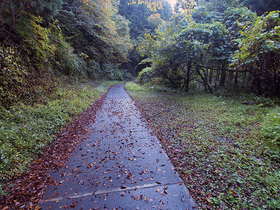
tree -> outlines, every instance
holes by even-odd
[[[8,37],[15,39],[17,38],[16,32],[14,29],[17,21],[28,12],[34,15],[43,17],[43,21],[42,24],[48,24],[54,16],[58,14],[61,9],[62,4],[62,0],[48,0],[50,1],[44,0],[2,0],[0,4],[0,40]]]
[[[106,77],[111,74],[112,68],[106,68],[109,66],[125,61],[128,52],[132,46],[130,39],[128,26],[129,22],[125,18],[120,16],[117,14],[118,8],[118,1],[112,0],[108,0],[104,1],[96,0],[83,1],[77,0],[67,0],[63,6],[63,10],[59,14],[58,19],[62,28],[63,32],[68,38],[75,50],[75,52],[81,56],[87,64],[87,72],[90,77],[97,78],[101,76]]]
[[[146,40],[140,45],[139,49],[143,56],[148,57],[141,62],[151,64],[151,68],[148,67],[153,76],[161,76],[169,81],[172,87],[189,90],[189,83],[193,80],[202,85],[211,92],[214,83],[214,88],[222,87],[226,85],[227,80],[234,80],[237,85],[238,77],[238,72],[235,72],[235,77],[233,77],[234,70],[229,69],[229,65],[234,53],[238,48],[238,44],[237,39],[241,38],[244,31],[243,25],[250,26],[255,22],[256,15],[245,7],[235,7],[239,2],[232,0],[218,1],[212,0],[210,1],[201,1],[197,2],[191,1],[178,1],[179,8],[169,23],[163,24],[163,26],[156,30],[157,33],[153,36],[146,36]],[[144,69],[146,76],[148,71]]]
[[[252,83],[253,91],[259,94],[271,94],[275,95],[279,97],[280,95],[280,26],[280,22],[279,11],[274,11],[265,16],[258,17],[255,23],[252,28],[245,25],[241,26],[246,30],[242,33],[243,37],[239,41],[239,50],[236,51],[231,66],[238,70],[248,71],[250,74],[250,78]]]
[[[117,14],[118,8],[118,0],[17,0],[2,0],[0,3],[0,30],[1,50],[4,49],[0,57],[0,77],[1,102],[7,106],[20,100],[27,97],[32,101],[36,101],[38,95],[37,91],[50,93],[56,86],[57,82],[66,76],[70,81],[82,78],[92,78],[96,79],[103,78],[111,78],[120,63],[127,60],[127,55],[132,46],[129,29],[129,21]]]
[[[258,15],[263,15],[264,13],[276,10],[280,10],[280,1],[274,0],[245,0],[247,1],[241,0],[242,3],[249,8],[254,11],[257,12]]]
[[[130,21],[129,28],[130,26],[130,31],[131,39],[133,40],[134,48],[129,54],[128,58],[129,62],[122,64],[121,68],[126,69],[134,75],[136,76],[141,69],[147,65],[138,65],[142,59],[136,49],[138,44],[144,37],[144,33],[154,33],[156,28],[157,27],[153,18],[157,18],[159,22],[160,20],[168,21],[170,18],[172,13],[171,10],[171,5],[166,1],[160,1],[162,9],[157,8],[157,11],[151,11],[147,5],[148,2],[142,2],[142,3],[134,1],[128,0],[120,0],[119,10],[118,14],[124,17]]]
[[[123,16],[130,21],[131,36],[133,40],[140,36],[143,37],[145,33],[155,32],[154,31],[154,27],[149,24],[148,19],[152,14],[160,14],[160,18],[164,20],[164,21],[168,21],[172,15],[171,8],[171,6],[168,1],[160,1],[157,3],[161,5],[161,9],[157,9],[156,11],[151,11],[147,5],[150,2],[146,2],[142,1],[140,4],[140,0],[138,3],[130,0],[120,0],[119,10],[118,14],[119,14]]]

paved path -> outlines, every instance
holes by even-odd
[[[134,103],[124,89],[124,85],[115,85],[109,89],[107,96],[102,107],[97,113],[95,123],[91,125],[93,131],[89,137],[80,145],[76,149],[73,155],[69,160],[65,168],[51,174],[55,178],[57,185],[52,187],[46,192],[45,199],[41,201],[40,206],[44,209],[61,209],[65,208],[86,209],[182,209],[195,209],[195,203],[189,194],[187,189],[178,175],[174,170],[167,156],[161,147],[159,142],[148,127]]]

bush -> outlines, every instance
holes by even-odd
[[[133,79],[133,77],[131,73],[130,73],[128,69],[123,69],[119,70],[115,70],[114,72],[114,75],[113,79],[118,81],[131,80]]]
[[[142,91],[147,91],[147,89],[145,87],[141,86],[138,84],[134,82],[130,82],[126,83],[126,87],[125,85],[126,90],[131,91],[141,92]]]
[[[152,78],[154,76],[155,72],[154,68],[150,67],[148,67],[144,68],[140,73],[139,71],[138,78],[139,78],[141,83],[145,83],[149,82]]]
[[[262,130],[261,131],[262,135],[265,139],[273,144],[277,144],[280,145],[280,107],[278,107],[268,113],[265,118],[264,122],[262,126]]]

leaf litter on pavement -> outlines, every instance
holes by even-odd
[[[87,135],[90,131],[87,130],[87,126],[94,121],[94,117],[96,112],[101,105],[104,99],[104,95],[102,98],[94,102],[94,103],[90,108],[80,115],[61,131],[56,140],[46,147],[45,151],[36,158],[30,165],[29,169],[25,173],[7,180],[3,188],[6,193],[7,194],[0,197],[0,209],[39,209],[37,204],[44,196],[45,191],[48,186],[54,183],[48,172],[53,171],[57,171],[64,166],[71,154],[74,150]],[[76,203],[72,203],[73,208]],[[52,196],[56,197],[57,193]]]
[[[156,134],[161,141],[166,151],[189,190],[202,209],[230,209],[234,208],[243,209],[269,208],[279,201],[279,162],[271,160],[267,155],[267,150],[257,136],[258,122],[254,117],[254,110],[240,110],[241,114],[233,117],[231,103],[221,103],[221,99],[207,95],[206,100],[202,97],[189,97],[184,98],[161,94],[133,94],[134,99]],[[86,132],[86,125],[93,120],[92,115],[96,110],[93,106],[65,129],[58,137],[57,141],[49,146],[43,154],[35,160],[27,173],[8,181],[5,189],[9,194],[1,197],[1,209],[38,208],[35,204],[44,196],[45,188],[54,181],[46,174],[50,170],[57,170],[63,166],[70,154],[79,143]],[[120,193],[121,197],[126,197],[126,180],[133,179],[131,172],[122,170],[126,177],[121,187],[124,191]],[[150,201],[144,196],[135,194],[132,199]],[[88,168],[98,167],[95,162],[91,162],[86,164]],[[167,195],[167,189],[157,189],[156,192]],[[102,172],[105,177],[109,174],[111,170],[107,169]],[[78,167],[73,169],[72,173],[80,173]],[[78,204],[75,200],[69,207],[73,208]],[[249,119],[241,121],[245,112]],[[139,172],[144,175],[149,169],[145,169]],[[113,180],[109,176],[109,181],[106,186]],[[100,100],[95,106],[101,105]],[[100,159],[100,164],[105,160]],[[52,197],[58,197],[55,193]],[[106,152],[113,154],[110,150]],[[261,112],[265,110],[255,110]],[[98,146],[93,144],[92,147]]]
[[[85,208],[84,198],[90,199],[91,206],[107,208],[107,200],[113,197],[113,191],[121,198],[138,201],[136,205],[143,204],[149,206],[153,205],[160,208],[164,208],[168,205],[173,205],[169,198],[176,200],[178,205],[196,205],[186,194],[185,188],[180,188],[182,195],[178,194],[179,190],[172,192],[170,185],[164,185],[172,183],[172,188],[182,185],[178,183],[179,178],[173,170],[155,137],[147,127],[145,120],[141,118],[139,111],[132,101],[123,89],[119,87],[128,99],[120,99],[118,94],[116,99],[112,96],[98,102],[97,107],[102,103],[102,108],[98,113],[93,123],[93,117],[96,110],[94,106],[65,129],[58,137],[57,141],[50,145],[42,155],[35,160],[26,174],[14,178],[11,183],[4,186],[9,195],[1,197],[1,208],[17,209],[64,208]],[[142,189],[152,185],[157,196],[150,196],[148,192]],[[50,178],[49,174],[53,175],[54,179]],[[29,191],[33,187],[33,192]],[[69,155],[74,151],[73,155]]]

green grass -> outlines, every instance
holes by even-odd
[[[128,90],[136,92],[155,92],[153,93],[162,92],[175,93],[178,91],[169,88],[156,85],[148,85],[146,84],[143,86],[140,85],[135,83],[136,82],[127,82],[125,88]]]
[[[280,164],[279,146],[267,141],[261,131],[264,126],[263,122],[267,120],[267,114],[273,111],[276,104],[271,100],[251,95],[245,95],[217,96],[203,93],[185,94],[174,94],[174,92],[160,93],[148,88],[140,87],[136,84],[129,84],[126,88],[148,119],[154,131],[159,137],[169,156],[201,209],[273,209],[280,208],[279,192],[280,188]],[[243,101],[255,101],[254,105],[243,105]]]
[[[277,144],[280,145],[280,108],[278,107],[276,107],[276,108],[270,111],[267,115],[264,121],[264,123],[262,129],[262,134],[268,141],[269,142],[273,144]]]
[[[80,113],[84,111],[96,100],[101,97],[114,82],[104,82],[97,85],[88,83],[82,84],[62,85],[51,95],[42,97],[37,104],[30,105],[23,103],[17,103],[8,109],[1,107],[0,112],[0,176],[2,180],[23,172],[34,157],[43,150],[46,145],[53,141],[56,135],[60,130],[64,126],[68,123]]]

